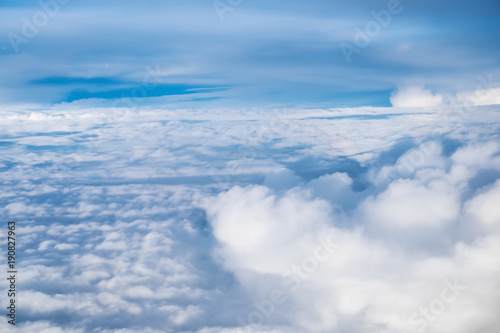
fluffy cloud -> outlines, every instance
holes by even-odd
[[[470,215],[471,219],[475,220],[475,224],[477,224],[489,232],[498,232],[500,225],[500,210],[498,206],[498,203],[500,199],[500,181],[497,180],[494,185],[484,190],[467,202],[465,212]]]
[[[0,189],[1,218],[18,220],[19,270],[22,275],[18,299],[23,318],[16,330],[1,321],[2,332],[183,332],[187,333],[236,332],[296,333],[315,332],[417,332],[425,326],[428,332],[488,333],[498,327],[500,236],[498,208],[500,169],[498,130],[500,118],[495,107],[474,107],[458,121],[441,117],[444,110],[392,108],[324,109],[172,110],[146,108],[141,110],[81,108],[72,103],[47,110],[4,110],[0,115],[1,143],[0,174],[5,185]],[[0,280],[2,290],[8,282]]]
[[[440,94],[436,94],[432,93],[429,89],[425,89],[420,87],[415,87],[413,86],[400,89],[391,95],[390,102],[395,107],[438,107],[443,105],[443,96]]]
[[[476,332],[498,320],[497,306],[500,302],[500,285],[496,278],[500,261],[498,225],[500,221],[499,211],[495,204],[498,200],[498,182],[488,185],[470,198],[464,197],[467,189],[450,174],[458,167],[459,156],[474,146],[466,146],[447,158],[440,156],[446,163],[433,163],[434,175],[430,180],[425,173],[416,173],[412,179],[400,179],[394,181],[374,195],[357,195],[354,211],[348,212],[335,210],[336,194],[341,188],[348,194],[352,183],[347,175],[335,174],[315,179],[305,186],[295,187],[280,196],[263,187],[234,188],[220,195],[207,206],[208,215],[221,248],[219,254],[228,268],[235,272],[252,294],[257,295],[254,309],[241,318],[255,327],[271,323],[280,318],[307,332],[325,332],[340,331],[348,327],[352,332],[441,332],[452,328],[454,332]],[[321,259],[315,256],[314,246],[322,244],[316,235],[319,230],[335,240],[334,253]],[[275,290],[285,293],[288,300],[285,304],[269,303]],[[455,230],[463,228],[472,229],[476,232],[473,239]],[[318,199],[316,195],[324,196],[329,186],[331,202]],[[311,185],[317,187],[323,182],[322,193],[310,192]],[[494,142],[488,142],[481,147],[490,147]]]
[[[441,107],[446,106],[457,109],[467,109],[475,106],[494,105],[500,104],[500,90],[499,83],[495,81],[492,73],[486,76],[479,76],[478,80],[478,84],[475,90],[471,90],[461,91],[455,94],[447,93],[443,94],[435,93],[428,89],[418,86],[407,86],[394,91],[391,95],[390,100],[393,107],[421,107],[425,108],[432,107]]]
[[[470,106],[481,105],[487,105],[500,104],[500,87],[490,87],[480,86],[474,91],[470,91],[464,92],[457,94],[458,101],[464,105]]]
[[[282,198],[277,199],[266,187],[259,186],[246,189],[237,187],[219,196],[217,201],[207,203],[208,218],[211,220],[214,231],[214,235],[221,245],[220,251],[222,256],[227,259],[226,266],[230,268],[255,271],[263,274],[270,273],[280,273],[296,261],[309,248],[314,244],[317,234],[322,232],[327,226],[330,208],[326,202],[319,200],[310,201],[301,193],[292,193]]]

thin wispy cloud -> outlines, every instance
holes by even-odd
[[[356,1],[348,4],[338,1],[308,3],[293,1],[278,5],[260,1],[229,2],[222,21],[213,3],[182,4],[171,1],[151,1],[146,4],[128,3],[118,7],[114,2],[98,3],[94,1],[82,2],[48,0],[32,5],[9,5],[3,9],[6,18],[0,26],[2,34],[0,65],[3,71],[0,94],[4,103],[38,102],[47,103],[67,100],[76,91],[86,91],[78,98],[115,98],[113,85],[88,86],[92,80],[114,80],[117,86],[135,87],[139,85],[146,66],[162,68],[161,81],[166,84],[186,84],[194,87],[215,86],[246,88],[243,92],[235,89],[236,100],[246,100],[249,93],[256,97],[253,101],[280,103],[329,102],[335,106],[390,105],[390,92],[402,85],[428,86],[440,93],[453,93],[475,89],[466,82],[473,82],[478,75],[485,75],[498,70],[497,46],[499,5],[497,1],[485,1],[473,6],[466,1],[432,3],[425,1]],[[55,86],[47,80],[52,77],[63,77],[72,84]]]

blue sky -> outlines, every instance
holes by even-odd
[[[0,52],[0,65],[3,74],[0,80],[0,100],[5,104],[33,103],[48,104],[87,98],[120,98],[135,88],[140,89],[148,67],[158,69],[155,77],[161,85],[140,96],[142,104],[154,102],[141,98],[185,94],[189,88],[219,88],[201,95],[216,104],[240,105],[250,101],[263,104],[290,104],[309,103],[334,106],[390,106],[390,93],[402,86],[418,85],[439,93],[454,93],[475,89],[477,76],[498,72],[499,62],[500,5],[498,1],[399,1],[288,1],[284,2],[254,1],[213,2],[206,0],[193,2],[157,1],[138,2],[124,1],[61,1],[53,11],[54,15],[38,3],[1,1],[2,13]],[[397,9],[369,39],[368,44],[358,47],[355,42],[360,30],[364,32],[375,20],[371,12],[387,11],[389,5]],[[340,45],[351,45],[358,48],[348,63]],[[167,100],[198,100],[200,94]],[[35,33],[25,27],[34,24]]]

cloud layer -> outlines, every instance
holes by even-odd
[[[2,332],[273,332],[428,332],[491,333],[498,329],[500,238],[500,179],[499,115],[496,106],[471,107],[466,109],[442,108],[268,109],[167,109],[85,108],[74,103],[44,109],[1,111],[1,218],[18,220],[19,266],[19,325],[14,329],[1,320]]]

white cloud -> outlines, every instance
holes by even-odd
[[[329,202],[319,201],[307,190],[296,188],[281,195],[263,187],[234,188],[220,195],[207,206],[207,212],[222,250],[220,254],[225,263],[257,297],[256,302],[263,302],[274,287],[286,290],[290,301],[275,310],[265,323],[285,317],[288,322],[309,332],[328,332],[340,330],[349,322],[351,331],[380,332],[374,327],[384,327],[384,332],[416,331],[425,326],[428,332],[439,332],[452,328],[454,332],[472,333],[484,326],[495,324],[499,314],[496,305],[500,303],[500,294],[491,290],[500,290],[500,285],[494,275],[500,256],[497,244],[499,216],[495,205],[499,184],[465,203],[463,195],[466,188],[463,181],[472,178],[475,173],[462,174],[460,181],[456,182],[456,171],[465,161],[457,157],[474,148],[465,146],[447,158],[432,153],[417,167],[427,172],[415,171],[411,179],[394,180],[374,196],[352,196],[352,180],[345,175],[336,174],[313,180],[305,188],[316,188],[317,195],[331,198],[332,205],[339,201],[339,188],[358,203],[354,214],[336,212]],[[317,262],[318,269],[313,269],[311,274],[298,270],[295,277],[301,281],[297,290],[290,290],[286,280],[277,283],[271,276],[285,276],[294,263],[307,269],[302,260],[308,256],[307,247],[311,248],[316,230],[327,230],[336,237],[338,247],[331,258],[323,262]],[[469,223],[471,214],[489,227],[469,243],[453,235],[453,229],[462,227],[460,223]],[[482,145],[491,149],[478,163],[490,165],[500,150],[490,142]],[[455,291],[457,295],[449,305],[440,299],[444,293]],[[294,244],[284,254],[281,250],[286,244]]]
[[[55,249],[60,250],[72,250],[76,248],[78,248],[78,244],[68,244],[62,243],[54,246]]]
[[[468,106],[491,105],[500,104],[500,87],[483,87],[479,86],[476,90],[472,91],[462,92],[457,94],[457,100],[460,105]]]
[[[498,140],[499,114],[494,107],[474,108],[458,122],[445,122],[438,109],[368,108],[334,110],[309,109],[265,110],[143,110],[137,113],[120,109],[80,109],[71,104],[51,110],[38,110],[34,113],[1,111],[0,128],[3,134],[1,176],[10,185],[0,188],[4,220],[15,216],[19,224],[24,295],[34,299],[26,308],[26,332],[34,331],[159,332],[351,332],[374,333],[411,332],[410,316],[422,323],[421,307],[437,304],[446,280],[457,280],[468,288],[427,326],[430,333],[448,330],[459,333],[475,333],[495,325],[500,307],[498,289],[499,233],[496,203],[499,199],[500,158]],[[24,135],[44,137],[43,141],[52,145],[32,147],[33,140],[17,140]],[[283,291],[284,302],[270,306],[275,290]],[[84,149],[71,150],[67,140],[77,140]],[[265,313],[260,321],[257,304]],[[7,281],[0,281],[0,287],[7,287]],[[72,322],[62,321],[61,313]]]
[[[393,107],[422,107],[426,108],[433,107],[438,107],[443,105],[443,96],[440,94],[434,94],[431,90],[420,87],[412,86],[410,87],[401,88],[392,94],[390,100]]]
[[[500,201],[500,180],[497,180],[491,188],[479,194],[466,203],[466,207],[465,211],[482,227],[491,232],[500,232],[500,209],[498,205]]]
[[[282,198],[278,198],[270,193],[266,187],[256,186],[248,189],[236,187],[227,192],[220,195],[215,201],[211,201],[206,204],[208,215],[214,230],[214,235],[221,245],[220,251],[226,260],[225,265],[229,268],[236,269],[251,270],[262,273],[280,274],[300,258],[303,253],[308,250],[313,251],[316,240],[329,224],[330,207],[326,202],[319,200],[308,201],[306,194],[292,191]]]
[[[458,215],[460,206],[457,189],[439,181],[432,182],[427,186],[415,180],[397,180],[389,185],[389,187],[375,198],[370,198],[363,203],[361,209],[366,216],[366,220],[379,226],[383,226],[392,229],[405,229],[411,227],[438,227],[442,225],[451,223]]]
[[[469,167],[482,168],[491,167],[495,167],[499,166],[500,159],[498,155],[498,151],[500,150],[500,146],[499,142],[495,141],[489,141],[487,142],[483,142],[473,143],[468,145],[464,148],[459,150],[453,154],[452,159],[457,163]]]

